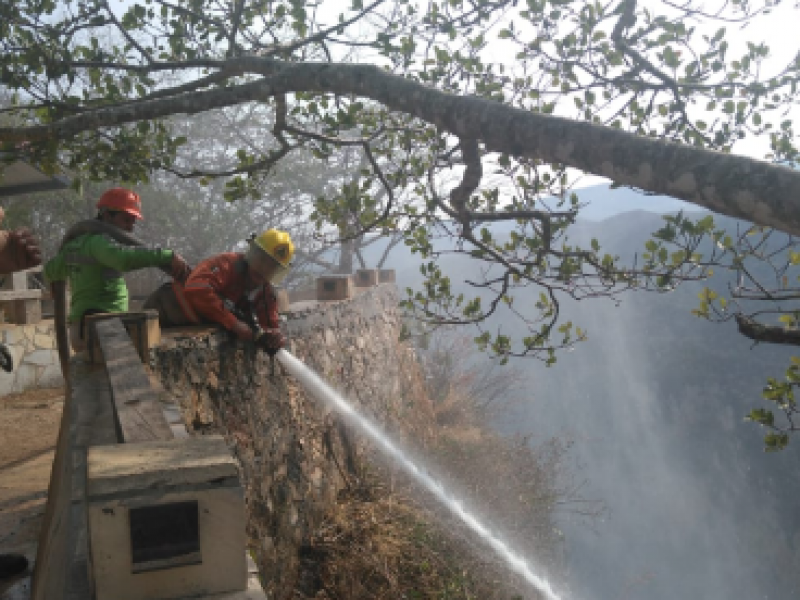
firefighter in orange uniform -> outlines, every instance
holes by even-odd
[[[285,339],[280,331],[276,296],[272,285],[280,282],[289,271],[294,249],[290,234],[274,229],[270,229],[251,239],[246,253],[223,253],[204,260],[194,268],[184,284],[173,282],[158,289],[145,302],[144,307],[158,310],[161,323],[164,327],[203,323],[217,323],[234,333],[239,340],[255,342],[272,355],[284,346]]]

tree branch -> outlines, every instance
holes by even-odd
[[[778,326],[764,325],[744,315],[737,314],[735,317],[738,327],[739,333],[754,341],[778,344],[796,345],[800,345],[800,330],[793,330]]]
[[[246,1],[247,0],[237,0],[234,6],[234,13],[231,22],[231,29],[228,35],[228,49],[226,55],[229,58],[235,56],[237,48],[235,39],[239,29],[242,14]]]
[[[109,15],[111,21],[122,34],[131,46],[139,52],[149,65],[155,62],[151,55],[134,39],[128,30],[124,28],[117,18],[107,1],[104,1],[103,3]]]
[[[0,140],[13,142],[71,138],[85,131],[184,113],[190,114],[293,92],[323,92],[371,98],[391,109],[417,117],[463,139],[481,140],[487,150],[563,164],[658,194],[676,197],[728,216],[744,219],[791,233],[800,234],[800,171],[758,160],[671,143],[602,126],[524,110],[482,98],[452,95],[388,73],[372,65],[284,62],[256,57],[242,57],[225,61],[188,61],[193,66],[226,67],[263,75],[265,79],[236,86],[121,106],[110,106],[63,118],[53,123],[23,127],[0,127]]]
[[[361,19],[375,8],[387,0],[377,0],[363,9],[353,17],[335,25],[322,30],[313,35],[290,44],[273,46],[266,49],[262,56],[269,57],[273,57],[277,55],[290,53],[302,47],[312,43],[324,41],[332,33],[348,26]],[[372,46],[375,44],[371,43],[364,45]]]

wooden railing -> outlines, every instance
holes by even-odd
[[[5,322],[24,325],[40,323],[42,316],[42,290],[37,288],[29,289],[29,275],[42,272],[42,266],[9,274],[2,276],[0,286],[0,308]]]
[[[32,600],[123,600],[197,598],[264,598],[252,563],[246,560],[244,501],[236,464],[221,437],[211,436],[175,438],[156,391],[122,320],[104,315],[90,323],[103,357],[96,365],[74,357],[70,364],[70,375],[33,579]]]
[[[119,443],[134,443],[173,439],[173,433],[159,404],[157,394],[151,385],[149,378],[142,365],[141,359],[120,319],[107,319],[94,323],[112,394],[115,422],[118,428],[117,434]]]

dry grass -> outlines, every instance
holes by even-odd
[[[64,396],[64,388],[54,388],[50,389],[36,389],[0,397],[0,463],[0,469],[24,462],[54,448],[59,427]]]
[[[510,600],[514,598],[537,598],[536,594],[504,565],[445,509],[391,469],[373,463],[359,482],[343,493],[301,555],[302,564],[295,597],[332,600],[417,599]],[[504,439],[477,425],[467,399],[460,402],[448,402],[439,425],[437,442],[428,447],[427,459],[435,466],[435,472],[447,474],[445,485],[481,509],[481,515],[526,555],[561,580],[563,575],[562,541],[553,523],[554,508],[560,497],[557,485],[559,463],[565,449],[556,442],[533,451],[524,439]]]
[[[55,388],[42,388],[32,389],[21,392],[0,396],[0,406],[12,407],[34,405],[38,404],[47,405],[63,400],[65,392],[63,387]]]
[[[454,598],[470,599],[489,598],[488,591],[464,568],[462,552],[453,539],[442,527],[435,524],[435,517],[397,491],[392,491],[373,474],[357,489],[343,493],[337,506],[329,513],[325,523],[316,533],[306,553],[300,587],[308,588],[298,591],[297,597],[333,600],[445,599]]]

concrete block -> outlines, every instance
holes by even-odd
[[[50,349],[38,349],[25,356],[23,362],[27,364],[32,364],[42,366],[50,365],[58,361],[57,356],[55,351]]]
[[[45,335],[37,333],[34,337],[34,342],[37,348],[44,349],[50,349],[55,348],[55,338],[51,335]]]
[[[61,370],[60,365],[57,360],[56,363],[46,366],[39,378],[37,382],[37,386],[42,387],[53,387],[64,384],[63,376]]]
[[[97,600],[165,600],[246,591],[247,578],[244,500],[235,462],[220,436],[206,436],[165,441],[90,447],[87,457],[87,493],[89,536]]]
[[[21,327],[13,326],[4,329],[3,336],[3,342],[7,345],[15,344],[24,339],[23,331]]]
[[[36,366],[22,363],[24,364],[16,366],[15,373],[16,375],[12,392],[20,392],[25,390],[34,388],[36,384]]]
[[[379,271],[376,269],[361,269],[356,271],[354,278],[356,287],[372,287],[378,284],[379,280]]]
[[[326,301],[343,300],[351,298],[353,294],[353,283],[351,275],[329,275],[317,278],[317,301]]]
[[[380,283],[396,283],[396,271],[393,269],[380,269],[378,279]]]

